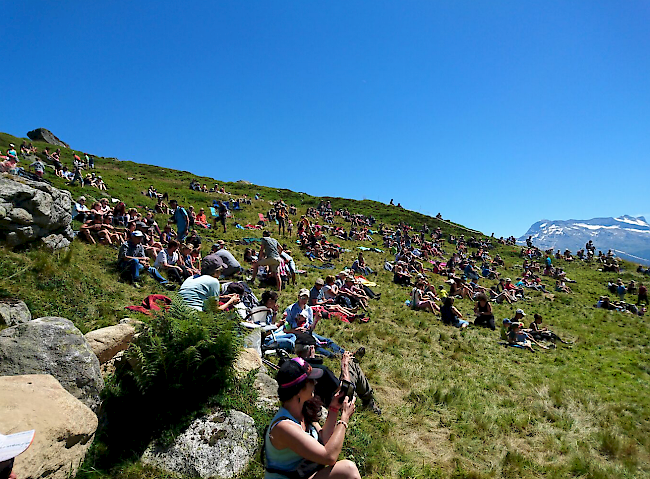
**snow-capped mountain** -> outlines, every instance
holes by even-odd
[[[650,264],[650,225],[643,216],[635,217],[624,215],[616,218],[596,218],[588,220],[542,220],[532,225],[526,233],[517,240],[519,244],[526,245],[526,239],[531,235],[534,246],[544,249],[555,248],[563,251],[567,248],[574,252],[583,247],[591,239],[597,250],[601,250],[606,253],[610,249],[614,250],[618,256],[631,261],[644,264]]]

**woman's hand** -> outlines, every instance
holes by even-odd
[[[350,418],[355,411],[355,403],[356,399],[355,397],[351,398],[346,397],[341,408],[342,413],[341,414],[341,420],[348,422]]]

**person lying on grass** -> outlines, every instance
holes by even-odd
[[[342,448],[349,421],[355,410],[355,399],[346,397],[344,391],[339,391],[332,401],[336,406],[330,409],[324,427],[320,427],[319,422],[322,403],[314,397],[316,380],[322,377],[323,369],[314,368],[302,358],[296,358],[285,362],[281,367],[276,378],[278,385],[278,395],[282,405],[272,420],[264,435],[263,455],[265,466],[265,479],[282,479],[300,477],[315,479],[339,478],[344,479],[357,479],[361,477],[355,464],[348,460],[337,461]]]

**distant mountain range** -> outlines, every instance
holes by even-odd
[[[650,225],[644,217],[635,217],[624,215],[616,218],[595,218],[587,220],[542,220],[532,225],[526,233],[516,241],[525,246],[527,237],[532,236],[532,241],[534,245],[542,249],[556,248],[563,251],[568,248],[573,253],[584,246],[591,239],[597,250],[601,250],[606,253],[610,249],[614,250],[619,257],[627,260],[646,265],[650,264]]]

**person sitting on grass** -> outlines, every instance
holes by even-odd
[[[91,213],[89,208],[86,205],[86,197],[82,195],[79,197],[72,210],[72,218],[78,221],[83,222],[88,219]]]
[[[424,293],[425,286],[425,282],[423,279],[419,279],[416,283],[415,287],[412,289],[411,304],[412,309],[428,311],[435,314],[438,314],[440,310],[439,306],[436,304],[434,298],[430,296],[430,293]]]
[[[220,257],[224,264],[225,268],[222,272],[222,276],[225,278],[229,278],[235,275],[242,273],[243,269],[240,264],[235,258],[232,253],[228,251],[225,247],[225,243],[223,240],[219,240],[213,245],[212,249],[212,253]]]
[[[474,309],[476,316],[474,323],[475,326],[480,326],[484,327],[489,328],[494,331],[496,329],[495,324],[495,320],[492,308],[485,293],[481,292],[483,293],[479,293]]]
[[[285,332],[293,334],[298,333],[310,333],[315,337],[319,345],[318,350],[319,354],[329,357],[336,355],[343,355],[344,349],[339,346],[332,340],[314,333],[316,327],[320,318],[318,314],[314,315],[314,312],[308,304],[309,298],[309,290],[304,288],[299,291],[297,302],[288,307],[285,311],[286,319]],[[333,353],[324,348],[331,348]]]
[[[529,328],[529,332],[534,339],[541,340],[549,340],[555,343],[555,341],[559,341],[564,344],[570,344],[572,343],[563,340],[556,334],[552,331],[542,325],[543,318],[540,314],[534,313],[534,321],[530,324]]]
[[[144,235],[140,230],[136,230],[131,233],[128,240],[121,245],[118,254],[118,267],[129,272],[134,287],[140,288],[140,271],[145,270],[157,281],[168,289],[173,290],[174,286],[169,284],[165,278],[159,273],[157,269],[149,265],[149,259],[146,255],[143,245],[141,243]]]
[[[196,215],[195,222],[196,225],[208,229],[210,226],[208,223],[204,208],[200,208],[198,214]]]
[[[370,267],[366,265],[364,257],[362,252],[359,252],[357,259],[353,263],[351,267],[352,270],[357,272],[367,277],[371,274],[377,274]]]
[[[296,471],[301,470],[301,477],[316,479],[338,478],[343,479],[357,479],[361,477],[355,464],[348,460],[337,461],[342,449],[349,420],[355,410],[354,399],[345,397],[345,392],[339,391],[332,402],[336,405],[329,410],[328,416],[323,427],[319,425],[321,402],[314,398],[316,380],[324,375],[322,369],[314,368],[301,357],[284,362],[277,374],[278,394],[282,406],[272,420],[264,435],[263,455],[265,466],[265,479],[277,479],[297,476]]]
[[[468,328],[469,322],[464,320],[462,315],[453,304],[454,304],[454,297],[450,296],[444,300],[443,306],[440,309],[441,319],[443,323],[454,326],[461,329]]]
[[[179,263],[181,263],[184,270],[188,273],[188,277],[196,276],[201,274],[201,270],[195,262],[194,256],[192,255],[194,248],[189,244],[181,244],[179,248]]]
[[[366,294],[355,282],[354,276],[350,275],[344,278],[344,283],[340,290],[340,294],[350,297],[353,307],[357,305],[367,311],[369,300],[368,296]]]
[[[377,415],[381,415],[381,410],[376,403],[372,388],[361,367],[359,362],[365,354],[365,348],[359,348],[354,354],[347,350],[341,359],[341,372],[338,379],[329,368],[323,364],[323,360],[316,357],[316,341],[311,335],[301,334],[296,338],[295,354],[306,361],[314,368],[323,369],[323,376],[318,381],[314,392],[328,409],[332,405],[337,408],[338,404],[332,404],[333,397],[341,384],[341,379],[354,384],[356,396],[362,401],[362,407],[372,411]]]
[[[511,323],[510,328],[508,334],[508,341],[510,345],[529,350],[534,353],[533,344],[535,344],[544,350],[549,348],[539,343],[528,333],[523,330],[523,324],[519,322],[515,321]]]
[[[188,306],[199,311],[205,311],[207,307],[209,299],[214,297],[217,301],[219,311],[224,311],[236,304],[240,301],[240,297],[236,294],[220,296],[220,284],[217,278],[220,274],[221,270],[217,263],[205,262],[202,268],[200,276],[187,278],[182,284],[178,292],[179,295]]]
[[[264,347],[270,349],[278,348],[289,352],[293,352],[295,347],[296,335],[292,333],[285,332],[285,322],[283,319],[277,320],[278,302],[278,293],[268,290],[263,292],[261,299],[261,305],[268,308],[266,320],[266,325],[274,325],[276,329],[268,332],[264,339]]]
[[[158,254],[153,267],[166,272],[170,280],[172,280],[182,284],[187,276],[183,270],[182,266],[179,263],[180,258],[178,252],[179,244],[176,240],[172,240],[168,243],[167,248],[162,249]]]

